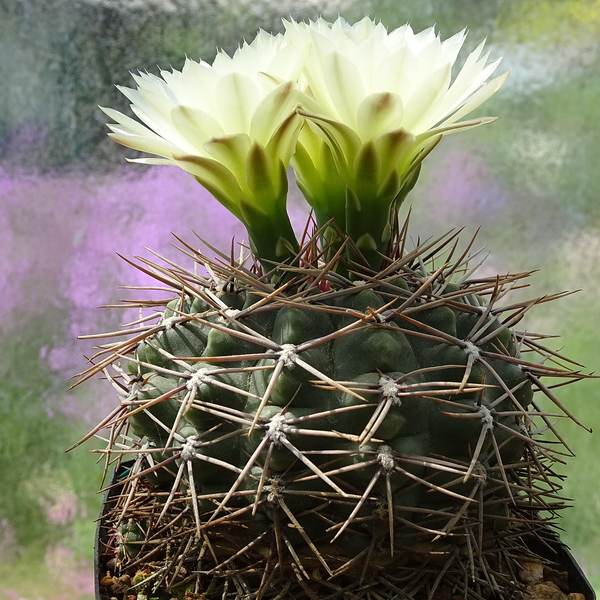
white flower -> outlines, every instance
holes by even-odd
[[[296,243],[285,208],[287,189],[286,171],[302,121],[296,112],[300,92],[296,83],[302,60],[295,48],[287,44],[281,35],[275,36],[261,31],[251,44],[245,44],[231,57],[223,52],[218,53],[212,65],[187,59],[182,71],[162,72],[160,77],[145,73],[133,75],[138,89],[119,88],[131,102],[131,109],[141,123],[115,110],[103,108],[104,112],[117,123],[110,125],[111,137],[120,144],[163,158],[138,158],[134,162],[157,164],[175,164],[189,172],[246,225],[263,258],[281,259]]]
[[[339,17],[333,24],[320,20],[307,23],[285,22],[287,41],[306,57],[302,74],[306,93],[312,100],[298,111],[311,125],[300,134],[297,152],[292,161],[301,187],[312,205],[321,224],[333,217],[363,249],[377,252],[385,246],[390,205],[401,200],[416,180],[420,163],[443,135],[494,121],[491,117],[460,121],[491,96],[505,82],[508,72],[487,82],[500,60],[487,64],[488,54],[483,54],[483,42],[470,54],[460,72],[452,80],[452,68],[466,36],[464,31],[442,42],[432,27],[416,35],[408,24],[388,33],[384,26],[366,18],[351,26]],[[337,197],[331,194],[332,185],[340,191]],[[335,165],[334,183],[331,174],[332,160]]]
[[[111,137],[121,144],[160,157],[135,159],[136,163],[175,164],[189,172],[246,226],[256,255],[267,265],[294,255],[299,248],[286,211],[287,182],[286,169],[291,160],[299,185],[314,209],[319,226],[335,221],[324,237],[336,244],[336,227],[346,231],[369,264],[376,268],[390,236],[390,210],[402,201],[418,177],[420,163],[445,134],[494,121],[490,118],[461,120],[493,94],[505,81],[507,73],[488,82],[499,61],[488,64],[483,42],[467,58],[459,73],[452,79],[452,68],[466,36],[464,31],[442,42],[432,27],[416,35],[408,25],[390,32],[367,18],[351,26],[340,17],[332,24],[321,19],[307,23],[285,22],[286,34],[274,36],[261,30],[251,44],[245,44],[231,57],[221,51],[211,64],[186,60],[182,71],[161,72],[160,77],[145,73],[133,76],[138,88],[120,88],[131,102],[131,109],[139,121],[111,109],[103,109],[113,120]]]

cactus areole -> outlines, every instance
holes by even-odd
[[[188,266],[141,260],[136,265],[156,278],[156,291],[140,303],[144,317],[101,347],[81,380],[102,372],[112,381],[121,401],[91,434],[106,440],[106,465],[132,460],[102,521],[104,539],[101,598],[352,599],[432,598],[439,594],[471,599],[517,596],[527,590],[518,577],[520,561],[537,559],[524,540],[541,536],[564,505],[553,464],[569,450],[554,429],[555,412],[573,418],[554,395],[549,377],[564,383],[583,377],[570,362],[543,346],[543,338],[518,329],[529,308],[565,294],[524,301],[504,298],[510,290],[521,287],[527,272],[478,278],[470,244],[460,251],[456,232],[413,246],[397,210],[416,181],[421,162],[445,134],[493,122],[490,118],[461,120],[502,86],[507,74],[489,80],[499,61],[490,63],[480,44],[453,79],[451,71],[466,33],[441,41],[432,28],[415,35],[408,25],[391,32],[367,18],[351,26],[340,18],[334,22],[285,23],[284,35],[262,33],[230,57],[220,52],[212,65],[187,60],[182,71],[135,75],[137,89],[123,89],[139,121],[110,109],[112,137],[121,144],[156,155],[136,162],[180,165],[246,225],[250,242],[237,259],[219,253],[214,259],[179,239]],[[313,212],[303,237],[297,238],[286,212],[287,172],[290,165]]]

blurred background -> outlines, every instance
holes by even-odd
[[[281,31],[281,18],[344,17],[352,22],[368,14],[392,29],[409,21],[417,31],[435,24],[444,39],[467,26],[469,33],[464,55],[485,37],[492,57],[504,56],[501,70],[512,69],[508,82],[478,113],[500,117],[495,124],[446,138],[427,160],[418,185],[409,197],[413,236],[426,237],[464,226],[464,243],[480,228],[477,243],[490,251],[484,273],[539,270],[531,279],[530,298],[564,290],[582,290],[573,296],[535,309],[525,323],[529,330],[560,335],[554,345],[593,371],[599,371],[600,281],[600,0],[237,0],[0,0],[0,389],[0,600],[92,600],[92,557],[94,530],[101,499],[97,492],[102,473],[91,442],[65,455],[65,451],[113,407],[115,400],[109,385],[98,380],[69,391],[70,377],[84,369],[94,343],[77,339],[78,335],[115,329],[122,320],[119,310],[98,308],[133,296],[118,286],[145,284],[143,276],[117,256],[151,256],[145,246],[174,259],[172,232],[193,243],[195,231],[215,245],[228,251],[232,237],[245,237],[234,221],[191,177],[175,168],[126,165],[125,157],[135,155],[108,140],[101,105],[127,111],[127,103],[114,84],[131,85],[130,71],[181,68],[185,57],[211,61],[218,46],[230,52],[259,29]],[[594,584],[600,591],[600,443],[597,437],[564,420],[557,425],[578,458],[564,464],[565,494],[574,501],[562,518],[563,537]],[[588,380],[560,390],[561,401],[592,429],[600,428],[600,381]]]

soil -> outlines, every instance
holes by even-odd
[[[519,579],[518,586],[523,591],[523,597],[527,600],[588,600],[584,594],[579,592],[570,592],[568,571],[560,571],[536,561],[531,560],[522,563],[521,568],[518,574]],[[100,580],[100,600],[154,600],[154,596],[145,594],[131,589],[135,581],[141,581],[146,573],[139,571],[133,577],[127,574],[118,577],[110,569],[115,566],[109,563],[107,572]],[[462,595],[456,595],[448,586],[440,585],[436,591],[432,600],[462,600]],[[206,600],[205,595],[188,592],[183,596],[183,600]],[[180,600],[176,598],[164,598],[164,600]]]

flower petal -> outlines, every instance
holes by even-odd
[[[251,119],[249,130],[250,137],[265,145],[267,144],[278,127],[292,114],[294,114],[301,95],[296,84],[292,82],[286,82],[278,86],[264,97],[257,105]]]
[[[474,110],[490,98],[505,82],[511,71],[508,71],[489,82],[474,93],[462,107],[449,118],[442,123],[442,126],[454,123]]]
[[[357,116],[357,120],[358,132],[362,141],[374,138],[386,131],[395,129],[403,122],[404,108],[401,96],[399,94],[388,92],[378,92],[368,96],[363,99],[358,107]]]
[[[359,197],[363,195],[361,192],[365,194],[373,192],[373,182],[379,182],[381,173],[382,161],[379,153],[373,140],[370,140],[361,146],[356,154],[353,165],[354,185]]]
[[[184,105],[176,105],[171,112],[171,119],[174,127],[187,142],[201,154],[204,154],[203,145],[212,138],[224,135],[223,129],[214,117],[198,108]]]
[[[429,130],[417,136],[417,142],[419,145],[422,141],[437,135],[447,135],[459,131],[464,131],[481,125],[490,124],[496,121],[498,117],[481,117],[465,121],[461,121],[457,123],[450,123],[446,122],[438,127]]]
[[[137,121],[118,111],[113,109],[103,107],[99,107],[105,114],[122,126],[120,129],[129,133],[136,135],[150,135],[155,136],[155,133]],[[109,127],[116,127],[113,125],[109,125]]]
[[[303,125],[303,121],[300,115],[294,112],[283,122],[280,125],[267,144],[266,148],[273,160],[277,157],[286,165],[290,162],[291,157],[294,153],[299,132]]]
[[[411,155],[417,143],[417,139],[415,135],[403,128],[386,132],[377,137],[374,141],[382,161],[382,173],[385,174],[393,170],[397,170],[400,165],[406,162],[406,157]]]
[[[143,135],[143,136],[132,134],[114,125],[108,125],[113,133],[108,134],[111,139],[126,147],[143,152],[168,158],[181,150],[158,136]]]
[[[323,58],[323,75],[328,83],[328,94],[331,100],[331,108],[337,118],[352,128],[356,129],[357,109],[365,93],[360,72],[350,60],[338,52],[331,52]]]
[[[249,133],[253,114],[260,100],[260,94],[256,83],[246,76],[239,73],[231,73],[223,76],[218,82],[215,91],[215,96],[219,99],[218,112],[218,117],[226,133],[244,132]]]
[[[211,157],[223,165],[241,181],[246,181],[246,163],[247,157],[252,147],[252,142],[249,136],[243,132],[238,134],[231,134],[212,139],[204,144],[204,149]]]
[[[423,80],[419,86],[405,104],[404,108],[405,110],[404,119],[402,126],[416,134],[430,126],[430,122],[436,123],[439,119],[434,113],[436,105],[447,91],[450,83],[451,75],[451,64],[445,64],[434,72],[429,74],[427,78]]]

